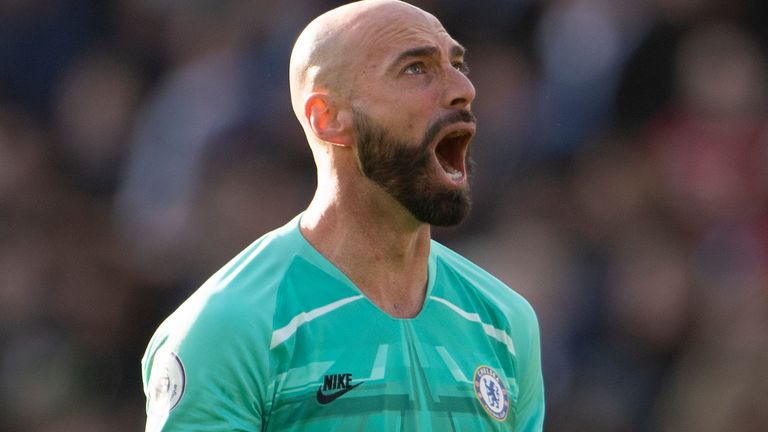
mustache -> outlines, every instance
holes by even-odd
[[[476,117],[470,110],[459,110],[457,111],[453,111],[436,121],[430,126],[425,134],[422,144],[424,148],[432,142],[442,129],[449,125],[456,123],[476,123]]]

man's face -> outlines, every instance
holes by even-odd
[[[359,163],[364,174],[383,188],[413,214],[418,221],[440,226],[455,225],[463,220],[469,209],[469,168],[468,147],[475,130],[475,119],[469,107],[476,94],[466,75],[463,47],[451,38],[435,18],[421,11],[393,9],[391,16],[371,22],[359,37],[363,48],[356,64],[360,69],[353,81],[353,117],[357,135]]]
[[[449,125],[460,122],[474,122],[474,116],[468,111],[464,110],[452,112],[432,124],[427,130],[419,143],[405,142],[392,136],[387,129],[376,123],[369,116],[355,109],[354,118],[358,140],[358,158],[362,172],[371,180],[380,186],[412,213],[417,220],[436,226],[450,226],[458,224],[466,217],[470,209],[469,182],[464,182],[461,187],[450,187],[435,179],[432,163],[434,156],[430,145],[440,131]],[[466,158],[466,176],[471,175],[472,162],[468,152]]]

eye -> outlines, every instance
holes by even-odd
[[[424,63],[422,62],[417,62],[410,64],[402,71],[406,74],[415,75],[424,74],[426,71],[426,67]]]
[[[459,71],[466,75],[468,75],[470,70],[469,66],[466,62],[462,61],[456,61],[452,63],[452,66]]]

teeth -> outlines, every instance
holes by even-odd
[[[460,180],[462,177],[462,173],[458,171],[446,171],[446,173],[449,179],[454,180]]]
[[[446,135],[445,138],[456,138],[461,137],[468,134],[467,133],[466,131],[458,130],[459,131],[455,131]]]

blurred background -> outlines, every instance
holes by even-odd
[[[540,318],[547,403],[547,432],[767,431],[768,423],[768,6],[761,0],[426,0],[413,2],[437,15],[452,35],[467,46],[480,129],[474,143],[474,211],[460,228],[436,230],[435,237],[490,270],[531,301]],[[295,36],[311,18],[341,2],[321,0],[0,0],[0,431],[142,431],[145,410],[138,362],[155,327],[211,273],[255,238],[290,219],[307,204],[315,188],[314,166],[289,102],[286,65]]]

